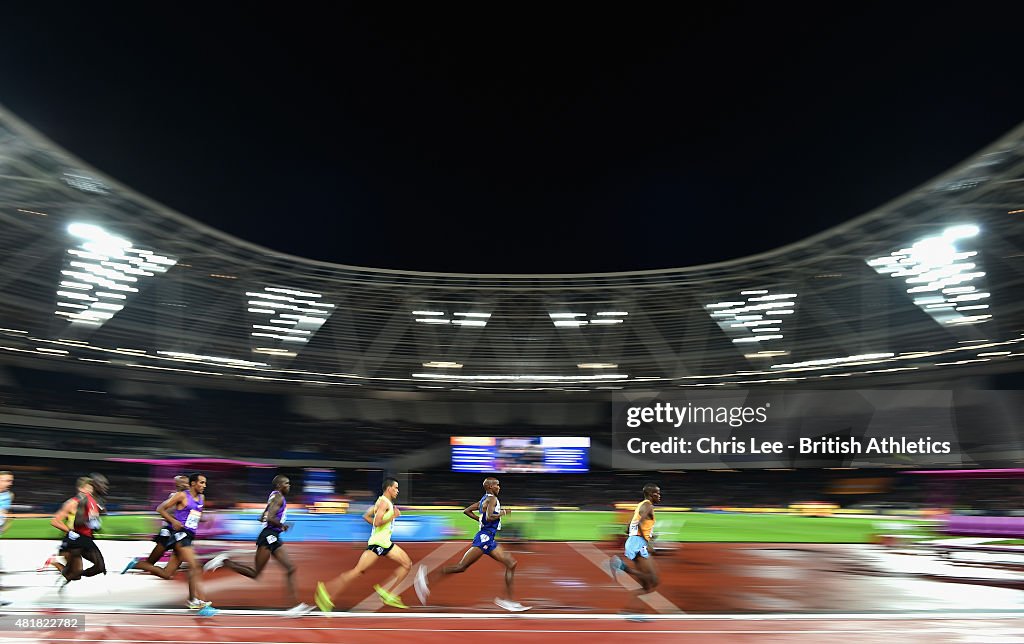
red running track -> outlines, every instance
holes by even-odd
[[[572,619],[553,617],[534,619],[512,616],[496,618],[411,616],[407,617],[309,617],[296,619],[222,614],[205,620],[189,616],[105,614],[91,614],[85,631],[76,632],[26,633],[6,632],[0,640],[17,644],[25,642],[143,644],[183,644],[233,642],[237,644],[301,644],[335,642],[415,642],[419,644],[450,644],[457,642],[519,643],[552,642],[580,644],[600,638],[617,642],[703,642],[739,644],[750,642],[777,641],[808,643],[832,640],[863,643],[918,642],[1012,642],[1024,639],[1024,620],[1013,617],[907,619],[902,617],[800,618],[781,619],[733,618],[660,619],[637,624],[618,617],[580,616]]]
[[[402,595],[412,609],[404,611],[382,606],[370,588],[393,573],[393,563],[382,560],[337,598],[338,613],[290,619],[265,610],[288,608],[281,569],[272,561],[264,577],[256,582],[222,569],[206,576],[207,595],[223,612],[205,620],[178,609],[186,593],[184,577],[167,583],[172,600],[138,597],[132,602],[50,606],[59,610],[86,613],[87,630],[40,633],[0,631],[0,642],[98,642],[159,644],[214,643],[415,642],[419,644],[467,642],[549,642],[594,644],[595,638],[612,638],[617,642],[822,642],[1024,642],[1024,613],[1019,606],[986,605],[986,609],[1018,612],[942,615],[949,608],[949,587],[956,586],[959,595],[972,592],[969,587],[945,583],[905,584],[903,578],[865,567],[861,547],[786,546],[759,544],[687,544],[681,552],[656,560],[663,580],[657,597],[646,606],[650,621],[634,622],[616,614],[630,601],[629,580],[613,580],[604,563],[611,550],[591,543],[505,543],[519,560],[516,597],[534,609],[522,615],[497,610],[491,599],[502,591],[502,567],[485,557],[466,573],[435,585],[427,607],[419,606],[408,579]],[[299,568],[298,585],[301,598],[309,602],[316,582],[351,568],[363,548],[352,544],[288,544],[288,549]],[[403,544],[416,563],[432,568],[458,559],[468,546],[467,542]],[[920,613],[885,615],[874,614],[911,606]]]

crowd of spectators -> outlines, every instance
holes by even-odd
[[[193,455],[251,460],[276,459],[353,462],[372,468],[389,459],[443,446],[452,434],[493,435],[589,435],[596,444],[610,444],[609,428],[514,427],[485,429],[358,420],[317,418],[299,412],[287,395],[191,389],[179,397],[108,391],[101,382],[54,376],[53,382],[37,372],[14,371],[22,382],[0,386],[0,448],[28,448],[53,451],[53,462],[44,468],[38,465],[46,459],[7,459],[22,467],[28,481],[18,478],[19,501],[43,506],[67,492],[76,472],[87,469],[80,454],[131,454],[159,458]],[[642,486],[651,481],[661,484],[665,505],[708,509],[780,507],[811,501],[824,501],[847,507],[911,509],[938,506],[965,512],[1000,514],[1017,513],[1022,482],[1012,479],[973,479],[939,482],[888,471],[860,471],[803,468],[777,471],[757,470],[629,472],[596,469],[586,474],[502,474],[503,496],[513,503],[534,506],[600,508],[639,499]],[[424,471],[400,473],[406,478],[403,501],[415,504],[465,505],[479,493],[481,475],[454,473],[436,461],[412,468]],[[113,488],[110,501],[129,507],[149,507],[152,484],[147,471],[126,466],[115,473],[124,483]],[[256,490],[243,472],[218,473],[215,497],[233,502],[258,501],[264,490]],[[340,482],[362,481],[366,477],[352,469],[338,472]],[[296,494],[301,495],[302,467],[294,468]]]

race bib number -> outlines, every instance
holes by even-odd
[[[378,556],[382,556],[384,552],[384,548],[380,546],[374,547],[374,551]]]
[[[193,509],[189,511],[189,513],[184,524],[185,527],[192,530],[196,530],[198,528],[200,519],[202,512]]]
[[[91,518],[88,522],[88,526],[93,530],[99,530],[101,527],[101,520],[98,518]]]
[[[159,536],[166,537],[170,536],[170,530],[166,528],[162,528],[159,532]]]
[[[187,532],[176,532],[174,536],[176,541],[180,541],[184,540],[187,536]]]
[[[272,535],[267,535],[266,540],[268,544],[272,544],[276,542],[278,540],[276,536]]]
[[[489,535],[483,534],[481,535],[480,536],[480,541],[483,543],[487,543],[490,539]]]

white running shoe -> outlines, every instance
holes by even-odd
[[[495,598],[494,603],[498,606],[510,612],[522,612],[530,609],[530,607],[525,606],[518,602],[517,601],[500,598]]]
[[[187,607],[192,610],[200,610],[210,606],[212,606],[212,601],[207,601],[196,599],[190,599],[187,603]]]
[[[294,607],[285,611],[284,615],[287,617],[299,617],[307,615],[313,611],[315,607],[305,603],[301,603]]]
[[[203,568],[204,572],[211,572],[223,566],[228,559],[228,555],[223,553],[215,556],[204,565]]]
[[[425,569],[421,564],[417,570],[414,582],[414,588],[417,596],[422,605],[426,605],[430,592],[427,582],[427,578]]]

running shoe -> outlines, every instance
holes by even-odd
[[[401,597],[385,590],[380,585],[375,585],[374,589],[384,603],[390,606],[402,609],[407,609],[408,607],[401,601]]]
[[[323,582],[318,582],[315,597],[315,602],[318,608],[323,612],[330,612],[334,609],[334,604],[329,595]]]
[[[121,572],[121,574],[125,574],[136,567],[138,560],[137,558],[132,558],[126,565]]]
[[[518,602],[513,600],[500,598],[495,598],[494,603],[498,606],[510,612],[522,612],[530,609],[530,607],[525,606]]]
[[[219,612],[218,609],[213,608],[212,605],[206,605],[197,612],[197,616],[202,617],[211,617],[215,615]]]
[[[313,611],[315,607],[304,603],[301,603],[296,606],[284,612],[286,617],[299,617],[307,615]]]
[[[200,610],[212,606],[212,601],[207,601],[196,599],[190,599],[186,604],[189,609],[194,610]]]
[[[421,605],[426,605],[430,592],[427,581],[426,572],[424,566],[418,566],[416,576],[414,582],[414,588]]]
[[[608,565],[613,579],[617,580],[617,575],[619,571],[625,571],[626,567],[624,563],[619,556],[615,555],[610,558],[608,562]]]
[[[228,559],[228,554],[218,554],[206,563],[203,567],[204,572],[211,572],[223,566]]]
[[[50,555],[45,561],[43,565],[37,568],[37,572],[43,572],[49,569],[51,566],[55,568],[54,563],[56,562],[57,556],[55,555]]]

